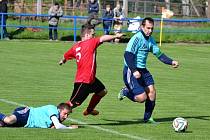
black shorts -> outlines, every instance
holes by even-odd
[[[27,123],[27,122],[29,115],[30,109],[27,107],[18,107],[20,108],[16,108],[13,113],[13,115],[15,115],[17,119],[17,122],[11,125],[8,126],[15,127],[24,127]]]
[[[73,107],[75,107],[81,105],[86,98],[87,98],[90,93],[94,93],[97,94],[104,90],[105,90],[105,86],[103,84],[100,80],[96,78],[94,82],[90,84],[82,83],[74,83],[74,89],[71,97],[70,100],[73,105]]]

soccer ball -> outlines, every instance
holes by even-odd
[[[188,126],[188,123],[186,119],[179,117],[177,119],[176,117],[173,121],[172,126],[176,132],[185,132]]]

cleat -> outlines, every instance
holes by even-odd
[[[93,110],[90,112],[89,113],[86,109],[83,113],[84,116],[91,115],[95,116],[99,114],[99,111],[95,110]]]
[[[124,99],[126,97],[123,92],[123,91],[127,89],[126,87],[125,87],[121,89],[118,95],[118,100],[120,100],[120,101]]]
[[[151,116],[148,120],[144,120],[144,123],[154,124],[158,124],[158,122],[156,122]]]

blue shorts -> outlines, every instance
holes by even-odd
[[[28,118],[30,110],[28,107],[18,107],[20,108],[16,108],[13,113],[13,115],[15,115],[17,119],[17,122],[16,123],[11,125],[13,127],[24,127],[27,123]]]
[[[123,72],[123,79],[126,86],[129,90],[131,92],[135,95],[138,95],[143,93],[144,91],[145,93],[145,88],[149,86],[150,85],[154,85],[154,81],[152,76],[149,71],[145,68],[140,69],[139,67],[138,70],[141,73],[141,77],[138,79],[135,78],[129,68],[125,66]]]

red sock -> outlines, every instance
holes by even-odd
[[[95,94],[94,94],[91,99],[89,104],[87,108],[88,113],[89,112],[93,111],[96,106],[100,101],[102,97],[102,96]]]

